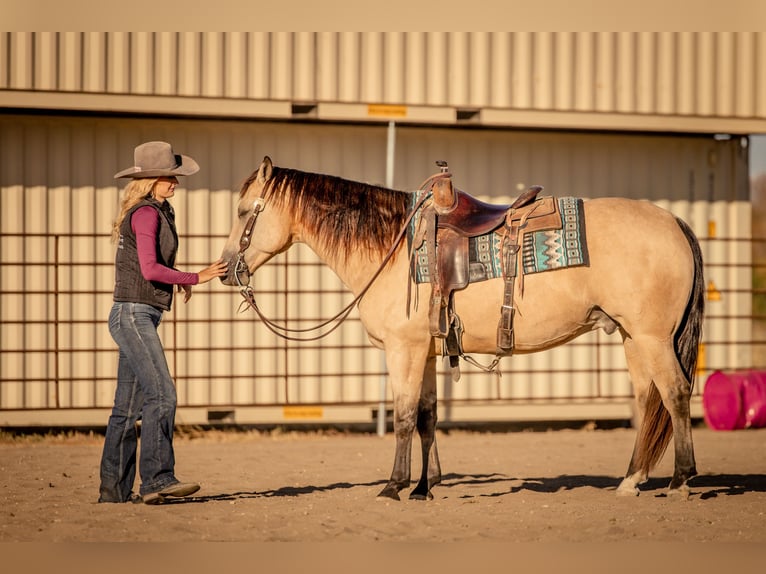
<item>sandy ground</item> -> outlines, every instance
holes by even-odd
[[[176,438],[177,475],[183,480],[199,481],[203,488],[193,497],[160,506],[96,504],[101,437],[84,435],[0,440],[0,542],[213,541],[365,541],[454,542],[458,541],[575,542],[632,540],[681,542],[704,541],[766,543],[766,429],[720,432],[699,428],[693,433],[700,475],[691,481],[691,498],[685,502],[663,496],[672,470],[672,453],[668,453],[639,497],[624,499],[614,494],[630,454],[635,433],[629,429],[499,433],[449,432],[437,436],[445,481],[434,489],[434,501],[409,501],[404,490],[401,502],[376,500],[393,464],[394,438],[366,434],[210,432]],[[412,474],[416,477],[420,466],[416,455]]]
[[[381,572],[403,571],[475,572],[506,571],[539,572],[614,572],[653,572],[762,570],[766,556],[766,429],[720,432],[697,427],[694,434],[699,476],[692,480],[689,501],[664,496],[673,466],[669,452],[638,498],[619,498],[614,494],[632,450],[634,431],[629,429],[494,433],[454,431],[437,436],[445,481],[434,489],[434,501],[409,501],[404,490],[401,502],[376,500],[392,469],[395,442],[391,434],[382,438],[371,434],[208,432],[176,438],[177,475],[203,484],[196,496],[159,506],[96,503],[102,437],[85,435],[0,439],[0,550],[4,564],[18,565],[7,572],[134,572],[140,569],[207,572],[231,569],[265,572]],[[81,542],[162,543],[166,544],[92,545]],[[413,477],[419,472],[419,462],[413,464]]]

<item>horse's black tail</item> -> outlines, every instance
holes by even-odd
[[[697,238],[687,223],[676,217],[678,224],[686,237],[691,249],[694,262],[694,277],[692,289],[683,319],[676,332],[674,342],[676,354],[684,374],[690,384],[690,390],[694,387],[700,341],[705,308],[705,288],[702,253]],[[635,464],[636,469],[642,469],[648,473],[659,462],[667,448],[673,435],[673,429],[669,413],[664,407],[656,386],[651,384],[647,399],[644,419],[639,431],[640,437],[636,444],[642,444],[644,448]]]

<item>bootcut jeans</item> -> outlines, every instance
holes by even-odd
[[[173,430],[176,407],[176,391],[157,330],[162,318],[162,311],[150,305],[130,302],[115,302],[109,316],[109,330],[119,349],[117,384],[113,409],[108,422],[100,468],[100,502],[125,502],[131,500],[133,485],[136,473],[136,458],[138,439],[136,423],[141,419],[141,441],[139,467],[141,482],[140,495],[157,492],[170,485],[178,482],[174,474]]]

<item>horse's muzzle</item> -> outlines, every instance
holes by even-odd
[[[242,257],[238,256],[233,258],[228,259],[229,263],[228,268],[228,273],[220,278],[221,282],[225,285],[243,287],[248,285],[250,281],[250,274],[247,266]]]

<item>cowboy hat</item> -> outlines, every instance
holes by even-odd
[[[187,156],[174,153],[170,144],[162,141],[153,141],[138,145],[134,151],[134,165],[115,174],[114,178],[149,178],[167,176],[190,175],[199,171],[199,166],[195,160]]]

